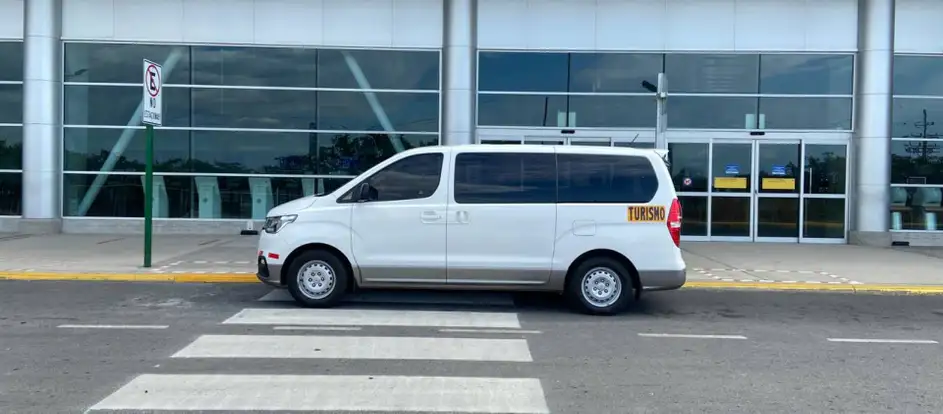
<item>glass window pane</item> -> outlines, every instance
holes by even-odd
[[[23,85],[17,84],[0,84],[0,123],[21,123],[23,119]],[[142,93],[139,88],[139,95]]]
[[[566,92],[568,87],[568,54],[564,53],[534,52],[480,52],[478,66],[478,91],[538,92]]]
[[[714,195],[711,199],[711,237],[747,237],[751,236],[751,220],[750,216],[751,206],[751,198],[747,197],[722,197]]]
[[[316,120],[318,92],[310,91],[242,89],[212,89],[192,88],[193,108],[193,127],[200,127],[291,129],[306,130],[317,128]],[[165,102],[165,112],[167,107]]]
[[[576,122],[568,122],[567,127],[597,127],[620,128],[654,128],[656,123],[656,103],[652,97],[644,96],[569,96],[570,121],[575,117]]]
[[[748,143],[713,143],[712,173],[713,181],[711,189],[712,193],[749,193],[752,186],[752,174],[753,152],[752,145]],[[723,177],[725,182],[717,179]]]
[[[657,54],[600,53],[570,53],[570,69],[569,92],[619,92],[650,93],[650,91],[642,86],[643,80],[657,86],[657,74],[663,70],[663,54]]]
[[[845,145],[819,144],[805,144],[805,185],[804,194],[846,194],[846,163],[847,153]]]
[[[640,141],[615,141],[612,146],[618,147],[622,147],[642,149],[652,149],[655,147],[655,143],[650,141],[644,141],[638,140]]]
[[[759,102],[760,122],[765,122],[765,128],[760,124],[761,129],[812,130],[851,130],[852,124],[852,98],[760,98]]]
[[[707,192],[709,185],[709,143],[668,143],[668,157],[670,165],[670,171],[676,192]]]
[[[439,90],[439,51],[360,50],[346,50],[320,49],[318,55],[317,86],[327,88],[340,88],[363,89],[354,74],[360,71],[371,89],[428,90]]]
[[[97,176],[90,174],[64,174],[63,179],[64,216],[109,217],[143,217],[144,196],[143,191],[143,175],[109,175],[100,189],[95,193],[89,193],[89,189]],[[191,217],[190,212],[192,198],[191,189],[191,179],[187,177],[173,177],[155,176],[155,187],[159,187],[162,182],[166,191],[156,192],[154,218],[180,218]],[[88,210],[83,213],[79,209],[86,197],[90,197],[92,201]]]
[[[238,47],[196,46],[192,48],[193,84],[206,85],[317,87],[317,51],[313,49],[290,48]]]
[[[491,95],[479,93],[478,98],[478,125],[487,126],[538,126],[565,127],[567,122],[567,97],[558,95],[549,96],[535,95]]]
[[[658,189],[658,179],[649,158],[635,156],[557,154],[558,203],[646,203],[651,201]]]
[[[400,93],[384,92],[375,94],[382,113],[376,113],[369,103],[366,94],[359,92],[318,92],[317,107],[317,129],[326,130],[385,131],[386,127],[381,120],[381,116],[388,120],[394,132],[439,132],[439,93]]]
[[[397,146],[401,145],[403,150],[435,145],[439,143],[438,135],[427,135],[347,134],[342,133],[334,134],[321,133],[317,134],[318,143],[314,153],[307,155],[312,159],[317,159],[317,174],[326,175],[358,175],[398,153]]]
[[[708,219],[707,208],[707,196],[682,196],[678,198],[682,208],[682,221],[681,234],[688,236],[707,236]]]
[[[758,104],[757,98],[722,97],[673,96],[667,103],[668,119],[668,128],[705,129],[756,129],[755,116]]]
[[[923,99],[893,98],[894,104],[892,130],[892,137],[907,138],[922,138],[939,139],[943,134],[943,122],[934,122],[943,119],[943,99]]]
[[[0,81],[23,81],[23,42],[19,41],[0,41],[0,70]]]
[[[191,162],[193,171],[205,173],[280,174],[311,174],[315,172],[316,154],[312,150],[317,148],[317,134],[288,132],[222,131],[193,131],[191,145]]]
[[[943,214],[943,206],[941,202],[943,198],[943,188],[939,187],[891,187],[891,230],[940,230],[939,220]]]
[[[454,199],[458,204],[480,204],[503,203],[520,204],[555,203],[557,195],[555,169],[556,162],[553,154],[519,153],[463,153],[456,156]]]
[[[100,171],[114,149],[123,141],[123,149],[117,156],[111,172],[145,172],[145,129],[109,129],[63,128],[64,170],[69,171]],[[189,157],[189,131],[157,129],[155,133],[154,154],[154,169],[158,172],[190,172]]]
[[[897,55],[894,60],[893,94],[901,95],[943,96],[943,56],[919,56]]]
[[[382,202],[423,199],[431,197],[440,186],[442,165],[444,156],[440,153],[414,155],[399,160],[377,172],[367,179],[374,193],[371,202]],[[351,191],[359,191],[359,188],[355,188]]]
[[[931,140],[910,141],[906,140],[892,140],[891,147],[891,182],[901,184],[943,184],[943,143]]]
[[[0,173],[0,216],[18,216],[22,214],[22,173]]]
[[[0,127],[0,170],[9,169],[22,169],[22,127]]]
[[[66,125],[83,125],[136,126],[140,125],[140,111],[139,107],[142,102],[142,86],[90,86],[68,85],[64,89],[64,121]],[[163,126],[184,127],[190,126],[190,90],[183,88],[164,88],[162,94],[163,106]],[[135,118],[137,122],[131,123]]]
[[[840,239],[845,237],[844,219],[845,217],[845,199],[827,199],[805,198],[803,229],[803,237],[808,238],[836,238]]]
[[[851,95],[853,91],[853,74],[854,60],[853,55],[795,54],[769,54],[761,56],[760,93],[771,94],[812,94]]]
[[[665,72],[668,80],[669,90],[676,93],[758,93],[759,55],[749,54],[667,54],[665,61]]]
[[[759,197],[756,203],[756,237],[787,238],[795,238],[799,237],[799,198],[771,198]]]
[[[142,61],[146,59],[162,64],[164,84],[190,84],[190,75],[189,48],[185,46],[134,44],[72,43],[65,43],[64,82],[124,83],[140,84],[142,80]],[[139,86],[137,94],[141,94]]]

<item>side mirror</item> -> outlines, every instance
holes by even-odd
[[[373,193],[371,185],[365,182],[360,185],[358,193],[358,197],[357,201],[360,203],[373,200]]]

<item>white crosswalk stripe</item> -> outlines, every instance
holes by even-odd
[[[517,314],[509,312],[469,312],[356,309],[246,308],[221,323],[222,327],[242,328],[238,334],[203,334],[170,357],[172,361],[202,361],[198,372],[180,372],[142,373],[90,408],[89,413],[99,410],[144,411],[164,410],[187,411],[296,411],[319,412],[356,411],[550,414],[540,379],[472,376],[419,376],[399,375],[405,361],[433,366],[452,363],[516,364],[533,362],[527,338],[507,338],[506,333],[522,329]],[[205,373],[206,361],[233,364],[249,359],[271,361],[274,368],[316,359],[346,361],[357,360],[390,366],[379,375],[364,375],[364,371],[344,373],[336,369],[327,372],[281,372],[281,367],[261,373],[242,370]],[[260,325],[306,327],[349,327],[359,330],[321,331],[250,330],[248,335],[244,329]],[[378,329],[389,333],[390,327],[400,327],[429,336],[383,336],[370,332]],[[470,331],[482,335],[490,330],[499,330],[506,335],[500,338],[471,337],[449,333],[449,329]]]

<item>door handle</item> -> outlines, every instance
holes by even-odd
[[[440,214],[434,211],[426,211],[421,214],[421,218],[424,220],[437,220],[441,218]]]
[[[456,221],[461,224],[468,223],[468,212],[466,211],[457,211],[456,214]]]

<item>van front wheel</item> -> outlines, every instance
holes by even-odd
[[[300,304],[309,307],[331,307],[336,305],[347,291],[349,276],[340,260],[332,254],[325,251],[315,250],[302,253],[292,260],[289,268],[288,289],[293,298]]]
[[[571,303],[587,313],[603,315],[610,315],[618,313],[625,309],[634,296],[634,288],[628,270],[617,261],[604,257],[588,259],[576,268],[568,281],[567,294]]]

